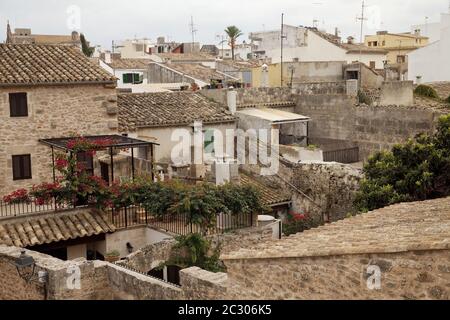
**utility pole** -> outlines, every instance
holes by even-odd
[[[365,2],[366,1],[362,0],[362,8],[361,17],[360,17],[356,19],[361,21],[360,38],[360,45],[359,64],[359,84],[361,88],[362,82],[362,51],[364,43],[363,35],[364,21],[368,19],[366,18],[365,17]]]
[[[190,31],[192,35],[192,44],[196,43],[195,42],[195,35],[198,30],[195,29],[195,26],[193,16],[191,16],[191,21],[189,27],[190,25]]]
[[[282,88],[284,83],[283,78],[283,73],[284,75],[283,68],[283,57],[284,43],[284,39],[287,38],[284,34],[284,13],[282,13],[281,18],[281,64],[280,62],[281,70],[281,86]]]

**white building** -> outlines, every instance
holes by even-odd
[[[134,59],[149,58],[149,54],[154,46],[155,48],[155,44],[148,39],[134,39],[132,40],[124,40],[118,45],[114,48],[115,52],[120,53],[122,58],[127,59]]]
[[[441,81],[450,81],[450,65],[449,61],[450,53],[450,13],[445,13],[441,15],[440,30],[440,39],[432,43],[427,46],[411,52],[408,56],[408,70],[409,68],[408,76],[409,80],[423,83]]]
[[[283,60],[287,62],[297,61],[304,62],[327,61],[345,61],[348,63],[359,61],[367,65],[377,69],[383,69],[387,53],[384,49],[367,47],[353,42],[353,38],[349,38],[347,43],[342,42],[340,37],[320,31],[315,28],[299,27],[284,25],[284,32],[285,37],[283,48]],[[253,47],[253,54],[259,58],[270,58],[273,64],[281,62],[281,30],[270,31],[253,33],[249,34]]]

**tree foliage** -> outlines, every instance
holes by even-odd
[[[95,49],[94,47],[90,47],[88,42],[86,39],[84,34],[81,34],[80,37],[80,39],[82,47],[82,51],[86,57],[92,57],[93,53],[94,53]]]
[[[420,85],[416,87],[414,91],[415,94],[418,95],[426,97],[435,99],[439,99],[439,96],[435,89],[430,86],[426,85]]]
[[[197,267],[212,272],[221,272],[225,271],[225,267],[219,258],[221,249],[220,246],[213,248],[210,241],[206,240],[201,234],[196,233],[185,236],[180,236],[176,238],[177,243],[173,248],[170,257],[160,268],[166,266],[175,265],[181,268]]]
[[[236,42],[239,37],[243,35],[243,32],[237,27],[233,25],[234,26],[229,26],[225,29],[225,33],[226,33],[229,39],[229,44],[231,48],[232,52],[232,60],[235,60],[235,52]]]
[[[390,151],[379,152],[372,156],[364,168],[365,177],[355,200],[355,206],[361,211],[368,211],[383,207],[400,202],[417,201],[442,197],[450,195],[450,115],[440,117],[437,132],[432,135],[422,134],[404,144],[397,145]]]

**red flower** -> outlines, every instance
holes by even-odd
[[[56,159],[55,163],[55,167],[58,169],[62,169],[68,166],[68,164],[69,164],[67,160],[62,158],[58,158],[60,159]]]
[[[306,219],[306,215],[305,214],[293,213],[291,215],[293,220],[296,221],[301,221]]]

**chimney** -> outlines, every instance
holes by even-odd
[[[79,41],[80,39],[79,33],[77,31],[73,31],[71,35],[72,39],[72,41]]]
[[[112,61],[111,57],[111,53],[109,52],[105,52],[104,57],[105,57],[104,60],[105,58],[105,63],[110,64]]]
[[[231,86],[227,92],[227,105],[229,110],[233,115],[236,113],[237,109],[237,93],[232,86]]]

